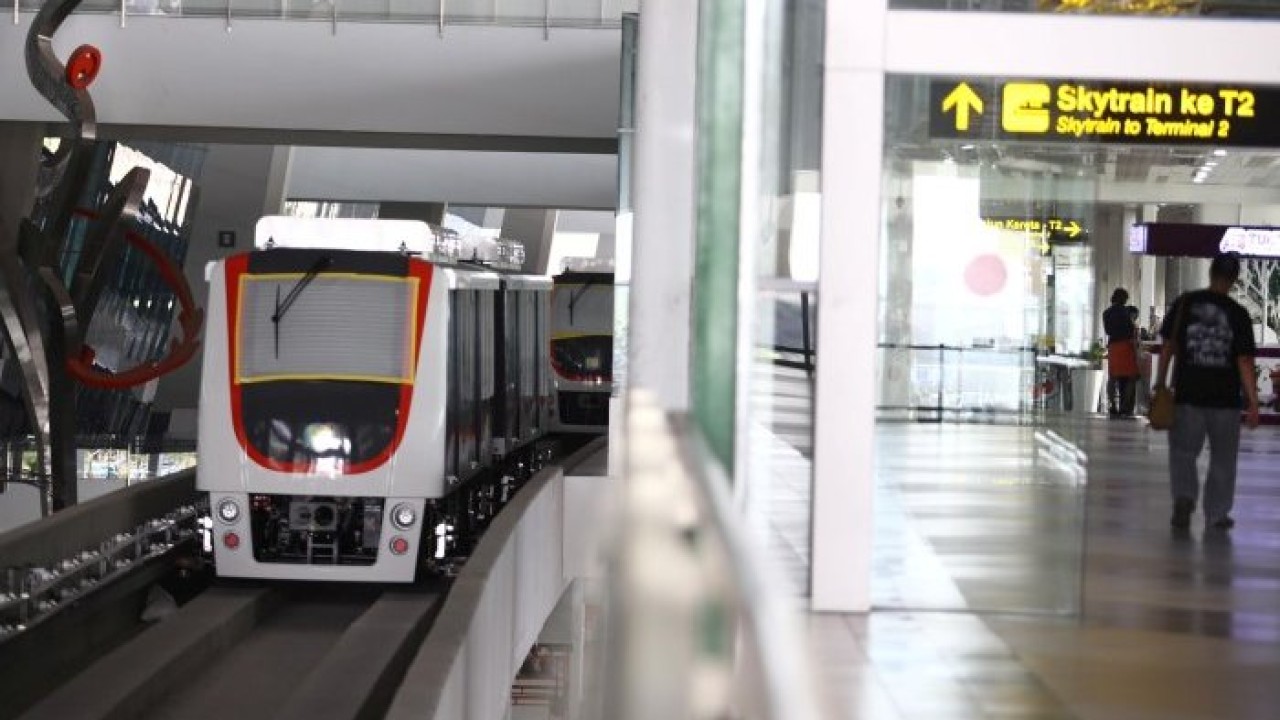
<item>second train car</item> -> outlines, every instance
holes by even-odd
[[[608,429],[609,402],[612,390],[614,318],[614,277],[612,263],[593,259],[569,258],[562,273],[553,278],[554,285],[551,295],[551,332],[550,353],[556,396],[555,429],[560,432],[605,433]]]

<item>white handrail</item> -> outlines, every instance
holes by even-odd
[[[783,584],[732,503],[728,477],[709,453],[696,431],[680,417],[668,417],[645,392],[633,390],[627,397],[627,463],[609,617],[616,644],[607,705],[612,716],[628,720],[729,717],[768,720],[816,720],[820,718],[817,688],[797,610],[782,593]]]

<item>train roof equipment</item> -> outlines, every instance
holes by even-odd
[[[432,226],[422,221],[393,219],[307,218],[288,216],[265,216],[259,220],[255,228],[255,249],[262,250],[282,248],[349,250],[403,253],[422,257],[430,262],[451,265],[480,265],[493,270],[519,271],[524,264],[525,250],[521,243],[512,239],[480,235],[460,235],[451,229]]]
[[[560,271],[564,274],[579,274],[592,273],[613,274],[615,270],[615,262],[613,258],[603,258],[574,256],[563,258]]]
[[[290,248],[398,252],[421,255],[431,254],[436,246],[436,234],[425,222],[408,220],[334,218],[303,218],[288,216],[265,216],[258,220],[255,229],[255,249]]]

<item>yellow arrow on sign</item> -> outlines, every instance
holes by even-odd
[[[970,122],[970,112],[981,114],[985,108],[982,98],[965,82],[961,82],[943,99],[942,110],[945,113],[955,109],[955,126],[958,131],[968,131]]]
[[[1064,228],[1069,237],[1074,238],[1078,236],[1083,230],[1076,220],[1072,220],[1069,225]]]

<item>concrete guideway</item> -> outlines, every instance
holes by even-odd
[[[445,597],[446,582],[432,578],[406,587],[345,584],[265,584],[225,581],[195,598],[170,616],[102,656],[18,717],[30,720],[74,717],[87,719],[166,717],[190,719],[217,717],[339,719],[378,717],[443,698],[445,708],[457,706],[464,671],[480,672],[475,683],[487,707],[502,708],[519,664],[572,577],[590,560],[581,520],[609,485],[601,476],[565,478],[566,471],[603,475],[604,439],[599,439],[537,474],[498,515]]]
[[[387,592],[365,586],[245,586],[220,587],[206,592],[166,620],[105,657],[21,716],[28,720],[76,717],[88,720],[132,717],[202,717],[321,718],[355,718],[378,714],[390,697],[390,690],[407,665],[411,650],[425,633],[441,595],[433,589]]]
[[[280,603],[280,595],[265,588],[228,588],[208,592],[192,601],[173,616],[105,657],[21,716],[27,720],[77,718],[102,718],[139,717],[169,689],[197,678],[202,667],[246,636],[264,615]]]

